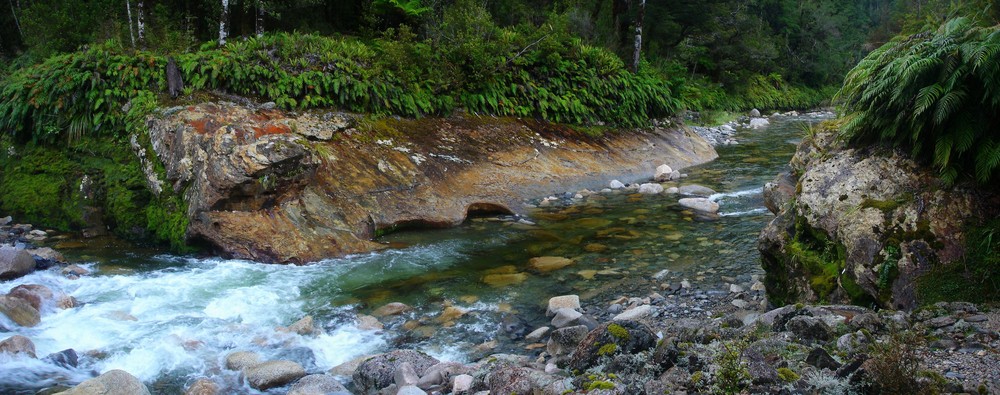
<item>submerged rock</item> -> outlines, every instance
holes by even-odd
[[[718,203],[712,201],[706,198],[684,198],[677,201],[683,207],[707,213],[714,213],[718,212],[720,207]]]

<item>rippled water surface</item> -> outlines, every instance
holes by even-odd
[[[39,357],[71,347],[80,354],[80,368],[66,369],[43,361],[0,354],[0,393],[31,393],[46,386],[75,384],[97,373],[120,367],[142,379],[157,393],[177,393],[198,377],[213,377],[227,385],[227,392],[253,392],[222,366],[226,353],[237,350],[254,350],[269,358],[296,359],[311,372],[320,372],[357,357],[401,346],[417,348],[444,359],[467,361],[488,352],[517,351],[519,346],[504,339],[500,321],[513,317],[530,329],[545,323],[544,304],[549,297],[569,293],[579,294],[586,301],[602,294],[627,293],[636,282],[668,269],[665,283],[688,279],[708,289],[722,275],[735,277],[761,273],[755,246],[757,233],[771,216],[763,207],[760,187],[785,167],[805,127],[814,117],[772,118],[773,126],[758,131],[742,130],[736,136],[741,145],[718,148],[720,160],[684,171],[689,175],[681,184],[701,184],[720,192],[711,198],[721,204],[721,217],[710,220],[681,209],[672,195],[645,196],[627,193],[599,194],[572,203],[539,208],[532,215],[533,226],[480,217],[454,229],[412,231],[388,235],[382,241],[403,247],[383,252],[354,256],[303,267],[272,266],[243,261],[172,256],[128,246],[65,248],[66,255],[83,259],[94,274],[70,281],[52,270],[0,284],[2,293],[19,284],[42,284],[75,297],[84,306],[68,310],[46,306],[40,326],[14,331],[34,340]],[[416,310],[387,322],[384,331],[359,329],[354,318],[389,302],[404,302]],[[307,315],[312,315],[324,333],[317,336],[301,336],[276,330]],[[529,266],[529,259],[543,255],[573,259],[571,266],[543,273]],[[440,317],[447,305],[457,307],[465,315]],[[2,316],[1,327],[16,327]]]

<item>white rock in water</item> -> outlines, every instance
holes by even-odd
[[[620,189],[625,187],[625,185],[621,182],[617,180],[612,180],[609,185],[610,188],[613,189]]]
[[[756,109],[752,109],[749,114],[750,117],[759,117],[761,116],[761,112],[758,109],[754,108]]]
[[[546,315],[550,317],[555,315],[556,311],[560,309],[566,308],[574,310],[579,310],[581,307],[579,295],[564,295],[550,298],[548,304]]]
[[[695,210],[710,213],[714,213],[718,212],[719,208],[719,204],[710,200],[706,198],[685,198],[678,201],[681,206]]]
[[[658,194],[663,193],[664,189],[662,185],[655,183],[646,183],[639,186],[639,193],[646,194]]]
[[[650,314],[652,310],[652,306],[648,305],[642,305],[624,312],[615,316],[613,319],[615,321],[638,320],[646,317]]]
[[[671,175],[674,170],[668,165],[665,164],[658,167],[655,172],[654,179],[659,182],[668,181],[671,179]]]
[[[752,118],[749,123],[749,127],[755,129],[757,129],[765,127],[770,125],[770,123],[768,119],[764,118]]]

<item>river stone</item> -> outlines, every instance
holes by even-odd
[[[574,261],[568,258],[551,256],[541,257],[531,258],[529,261],[529,266],[536,271],[543,273],[554,271],[565,267],[574,264]]]
[[[457,394],[467,393],[471,390],[473,383],[474,377],[465,373],[460,375],[456,376],[452,379],[452,393]]]
[[[292,386],[287,395],[324,395],[337,392],[346,392],[347,390],[342,384],[331,375],[323,374],[312,374],[301,378]]]
[[[840,368],[841,364],[834,359],[823,347],[815,347],[808,355],[805,361],[808,364],[820,369],[828,369],[832,371],[835,371]]]
[[[216,395],[220,393],[219,385],[215,382],[207,378],[200,378],[190,385],[184,393],[184,395]]]
[[[298,321],[292,324],[285,329],[289,332],[296,333],[300,335],[310,335],[315,333],[316,331],[313,318],[311,315],[307,315]]]
[[[97,377],[85,381],[67,391],[60,393],[62,395],[151,395],[146,386],[137,378],[126,372],[121,370],[111,370]]]
[[[299,363],[286,360],[276,360],[261,363],[247,367],[243,372],[251,387],[260,390],[265,390],[286,385],[306,375],[304,368]]]
[[[748,115],[752,118],[757,118],[761,117],[761,112],[757,109],[755,108],[751,110]],[[725,125],[723,126],[727,126],[729,125]]]
[[[43,360],[55,365],[67,368],[77,368],[79,359],[78,355],[74,349],[66,349],[55,353],[50,354],[43,359]]]
[[[803,340],[812,340],[823,341],[830,340],[833,334],[832,329],[823,320],[813,317],[800,315],[792,318],[785,324],[785,328]]]
[[[413,308],[403,303],[396,302],[392,302],[380,307],[371,313],[376,317],[382,317],[398,315],[411,310]]]
[[[583,316],[583,314],[575,310],[567,308],[563,308],[556,311],[552,320],[551,325],[557,328],[562,328],[581,324],[577,321]]]
[[[657,183],[644,183],[639,186],[638,192],[642,194],[659,194],[664,192],[664,187]]]
[[[548,304],[546,315],[550,317],[554,315],[556,311],[563,308],[567,308],[575,310],[579,310],[581,307],[579,295],[564,295],[550,298]]]
[[[394,373],[394,383],[398,387],[403,387],[418,384],[420,377],[416,372],[412,364],[408,362],[404,362],[398,365]]]
[[[621,182],[617,180],[612,180],[609,184],[609,188],[612,189],[620,189],[625,188],[625,185]]]
[[[257,364],[261,362],[261,356],[255,352],[243,351],[237,351],[227,355],[225,365],[228,370],[240,371],[246,368]]]
[[[72,264],[60,270],[63,275],[67,275],[84,276],[90,273],[88,270],[75,264]]]
[[[617,315],[613,319],[613,321],[633,321],[642,319],[650,315],[652,311],[652,306],[648,305],[642,305],[623,312]]]
[[[13,322],[23,327],[32,327],[36,325],[40,322],[40,314],[38,310],[33,307],[29,302],[23,299],[4,295],[6,296],[0,296],[0,312],[7,316]]]
[[[481,280],[488,285],[495,287],[502,287],[519,284],[527,280],[527,273],[510,273],[508,274],[505,273],[501,274],[491,274],[485,275]]]
[[[0,226],[5,226],[11,223],[13,220],[11,216],[7,216],[7,217],[0,218]]]
[[[770,125],[769,119],[765,118],[752,118],[749,123],[749,127],[754,129],[758,129],[763,128]]]
[[[384,329],[384,325],[376,318],[372,316],[362,314],[358,314],[356,318],[357,328],[363,330],[369,330],[376,331]]]
[[[29,253],[23,250],[18,250],[4,247],[0,249],[0,280],[8,280],[21,277],[32,272],[35,268],[35,261]]]
[[[543,338],[550,332],[551,328],[547,326],[543,326],[531,332],[525,336],[525,341],[531,343],[539,341]]]
[[[703,212],[712,213],[717,213],[720,207],[719,204],[710,200],[706,198],[684,198],[677,201],[683,207]]]
[[[358,357],[331,368],[328,373],[335,376],[352,376],[357,369],[362,363],[368,359],[373,357],[373,355],[366,355],[364,356]]]
[[[486,384],[490,394],[532,394],[533,392],[529,369],[509,365],[503,366],[489,373],[486,378]]]
[[[418,387],[413,385],[409,385],[405,386],[400,386],[395,393],[397,395],[427,395],[427,393]]]
[[[693,184],[691,185],[685,185],[680,187],[678,191],[680,194],[694,196],[708,197],[716,193],[716,191],[710,188],[705,187],[700,185]]]
[[[26,250],[26,252],[33,256],[42,260],[57,262],[65,262],[66,260],[64,256],[60,253],[52,248],[46,247],[30,249]]]
[[[447,384],[453,376],[464,374],[469,372],[469,368],[459,363],[451,362],[441,362],[427,369],[417,382],[417,386],[422,389],[429,389],[434,386]]]
[[[553,331],[546,346],[546,351],[550,354],[557,357],[570,354],[583,339],[587,336],[589,329],[584,325],[580,325],[558,329]]]
[[[568,369],[583,371],[598,364],[601,358],[617,355],[630,355],[651,349],[656,346],[657,337],[647,325],[636,321],[614,321],[616,322],[602,324],[590,332],[579,344],[573,353],[568,364]]]
[[[26,354],[32,358],[36,358],[34,343],[29,338],[19,335],[14,335],[0,342],[0,353],[6,353],[14,355],[19,354]]]
[[[7,295],[11,297],[19,298],[25,300],[34,308],[40,312],[43,302],[43,301],[53,299],[53,292],[46,286],[34,284],[24,284],[13,288]]]
[[[421,352],[410,350],[396,350],[391,352],[374,356],[361,363],[352,376],[354,382],[360,392],[367,395],[376,394],[379,390],[393,384],[395,373],[400,364],[406,362],[410,363],[417,375],[423,375],[427,369],[441,362]]]
[[[658,167],[655,172],[654,180],[658,182],[663,182],[668,181],[672,179],[672,174],[674,170],[668,165],[665,164]]]

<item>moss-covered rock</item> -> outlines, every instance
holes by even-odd
[[[982,217],[992,218],[1000,209],[994,194],[961,186],[948,187],[934,176],[934,172],[896,152],[890,151],[848,149],[832,138],[834,130],[828,126],[802,142],[792,164],[798,179],[794,194],[787,188],[765,188],[765,195],[785,194],[781,197],[769,196],[764,200],[788,202],[777,209],[777,216],[763,231],[759,241],[769,301],[778,305],[801,301],[841,303],[874,304],[901,309],[909,309],[938,297],[930,297],[926,290],[942,288],[938,286],[914,287],[928,272],[939,272],[962,261],[966,247],[965,230],[972,224],[980,223]],[[789,183],[780,176],[778,182]]]

